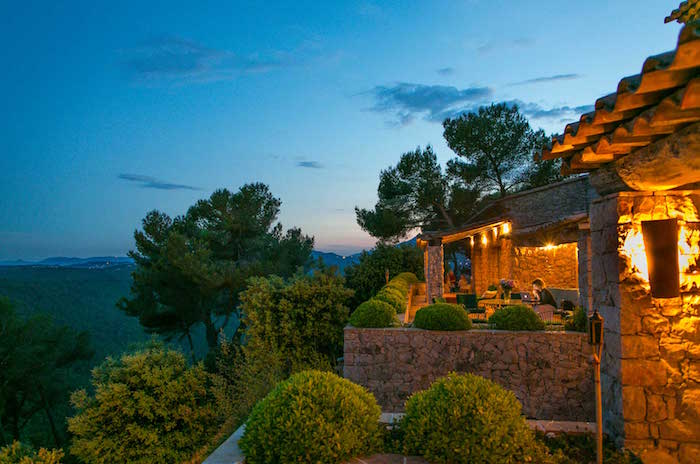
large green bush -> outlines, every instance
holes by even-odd
[[[395,309],[387,303],[377,299],[371,299],[361,304],[352,314],[349,321],[352,326],[360,328],[373,328],[390,327],[394,324],[395,318]]]
[[[73,394],[72,400],[77,410],[77,415],[69,419],[69,429],[74,435],[71,452],[83,461],[92,464],[103,464],[121,462],[152,464],[170,464],[188,459],[217,429],[219,423],[212,398],[207,389],[208,377],[201,364],[188,368],[185,357],[180,353],[153,342],[146,349],[114,359],[109,358],[93,371],[92,383],[95,391],[94,395],[82,390]]]
[[[266,397],[255,406],[247,421],[244,434],[239,443],[248,464],[325,463],[340,463],[357,456],[369,454],[379,448],[381,439],[379,425],[380,410],[373,395],[361,387],[331,373],[316,371],[303,371],[278,384]]]
[[[545,326],[544,322],[530,307],[521,305],[507,307],[497,310],[488,318],[488,324],[494,329],[498,330],[521,331],[537,331],[544,330]]]
[[[59,464],[63,455],[63,450],[48,450],[42,447],[37,451],[16,441],[10,445],[0,448],[0,464]]]
[[[498,464],[503,463],[545,462],[549,460],[542,444],[536,441],[535,436],[521,415],[521,405],[513,394],[492,381],[470,374],[459,375],[453,373],[434,382],[428,390],[416,393],[409,398],[406,404],[406,414],[400,426],[403,430],[405,451],[410,454],[421,455],[434,464],[478,463]]]
[[[414,319],[413,325],[418,328],[432,330],[467,330],[471,329],[471,322],[465,309],[460,305],[445,303],[437,303],[424,307],[418,310]]]

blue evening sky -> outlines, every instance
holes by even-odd
[[[442,140],[441,118],[494,101],[519,101],[534,126],[558,133],[598,98],[615,90],[619,78],[640,72],[645,57],[675,48],[679,24],[663,24],[663,19],[679,2],[658,0],[463,0],[416,2],[181,2],[92,2],[1,2],[0,7],[3,70],[0,75],[0,259],[64,256],[122,255],[133,246],[132,233],[149,210],[158,209],[173,215],[184,213],[189,205],[220,187],[236,190],[245,182],[264,181],[282,201],[281,221],[285,227],[298,226],[316,238],[316,249],[346,254],[371,246],[375,241],[356,226],[353,208],[374,206],[379,171],[397,161],[401,153],[432,143],[443,163],[453,155]]]

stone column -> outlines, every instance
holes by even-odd
[[[442,239],[432,239],[425,248],[424,255],[424,259],[426,283],[426,293],[428,303],[431,303],[434,297],[442,297],[444,290],[444,257]]]
[[[577,247],[579,300],[577,304],[588,311],[592,309],[592,301],[593,297],[592,290],[592,254],[591,243],[590,224],[587,223],[579,225]]]
[[[698,221],[699,192],[669,191],[665,192],[623,192],[597,200],[592,205],[590,214],[592,247],[593,306],[605,317],[604,349],[602,363],[602,388],[605,431],[620,444],[636,452],[645,463],[694,462],[700,452],[700,333],[700,294],[682,293],[680,298],[664,299],[652,298],[646,276],[633,272],[631,261],[623,249],[623,241],[630,229],[639,227],[643,220],[678,218],[691,222]]]

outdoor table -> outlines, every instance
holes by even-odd
[[[533,303],[524,303],[519,299],[512,298],[510,299],[495,298],[493,299],[483,299],[478,301],[478,307],[485,309],[485,315],[487,319],[493,314],[496,310],[506,306],[527,304],[525,305],[531,306]]]

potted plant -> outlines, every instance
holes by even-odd
[[[515,285],[515,282],[511,279],[501,279],[500,282],[500,286],[503,292],[503,296],[504,300],[509,301],[510,301],[511,293]]]

